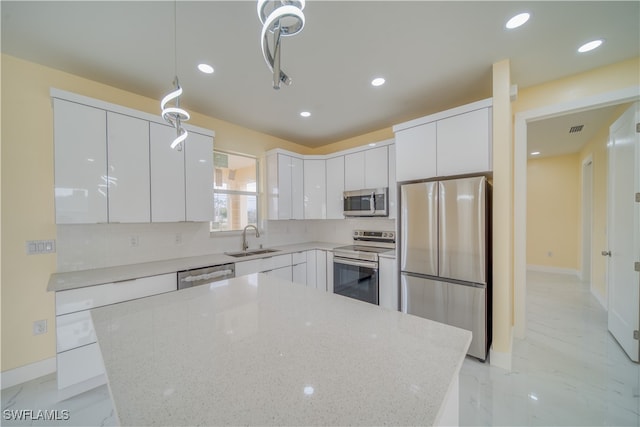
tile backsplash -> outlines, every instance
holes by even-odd
[[[241,250],[241,233],[224,233],[211,237],[209,231],[209,223],[157,223],[155,224],[111,224],[57,225],[57,268],[58,272],[90,269],[218,253]],[[324,220],[263,221],[260,231],[261,237],[256,239],[252,229],[247,234],[250,247],[257,247],[261,244],[265,247],[316,241],[350,244],[353,230],[358,229],[383,230],[395,230],[395,220],[372,218]]]

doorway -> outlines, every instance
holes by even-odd
[[[515,119],[514,134],[515,138],[514,155],[514,336],[523,339],[525,335],[526,319],[526,231],[527,165],[527,123],[559,116],[566,114],[635,101],[639,99],[637,86],[625,89],[601,94],[563,103],[517,113]]]

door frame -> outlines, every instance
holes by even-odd
[[[640,86],[632,86],[622,89],[585,97],[569,101],[520,112],[515,114],[514,132],[514,237],[513,245],[514,251],[514,312],[514,334],[516,338],[524,338],[526,329],[526,234],[527,162],[527,123],[582,111],[640,100]]]
[[[593,294],[593,267],[592,269],[593,261],[593,174],[593,156],[591,153],[582,160],[581,169],[581,209],[582,213],[581,218],[581,259],[580,278],[582,281],[589,280],[591,284],[591,291]],[[586,245],[588,235],[589,246]]]

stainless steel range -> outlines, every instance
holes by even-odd
[[[334,249],[334,293],[379,305],[379,289],[378,254],[395,249],[395,231],[377,231],[355,230],[353,234],[354,245],[339,247]]]

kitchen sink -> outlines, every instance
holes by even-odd
[[[225,256],[226,255],[238,258],[243,257],[256,255],[265,254],[276,252],[280,251],[276,249],[253,249],[251,250],[235,252],[225,252]]]

